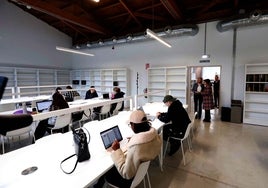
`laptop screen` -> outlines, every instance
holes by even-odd
[[[42,112],[44,110],[50,109],[49,108],[52,103],[52,100],[43,100],[45,101],[40,101],[36,102],[36,105],[38,112]]]
[[[109,99],[109,93],[104,93],[103,95],[103,99]]]
[[[101,132],[100,135],[102,139],[105,149],[109,148],[109,146],[110,148],[115,139],[120,142],[123,139],[119,128],[118,125],[115,126]]]

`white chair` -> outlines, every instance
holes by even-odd
[[[85,111],[84,109],[83,115],[80,121],[80,125],[84,122],[92,120],[91,111],[91,109],[86,109]]]
[[[102,106],[100,112],[94,112],[98,115],[99,119],[100,120],[101,120],[105,118],[110,116],[110,111],[111,105],[109,104],[110,105],[106,105]]]
[[[61,129],[68,125],[68,127],[71,122],[71,113],[67,113],[69,114],[65,114],[57,116],[54,127],[47,127],[50,129],[51,133],[52,135],[53,133],[53,131],[56,130]]]
[[[192,123],[190,123],[187,128],[185,134],[183,138],[171,137],[173,136],[168,137],[167,142],[165,149],[164,155],[165,157],[167,149],[169,142],[169,140],[172,139],[180,141],[181,145],[182,154],[183,158],[184,165],[186,165],[185,156],[183,144],[184,140],[187,140],[188,147],[190,152],[192,151],[192,146],[191,139],[189,135],[190,135],[190,132],[192,127]]]
[[[138,186],[141,182],[142,180],[144,184],[144,186],[146,188],[146,181],[147,178],[148,187],[151,188],[151,187],[148,171],[150,163],[150,161],[145,161],[147,162],[142,162],[139,166],[135,176],[130,187],[130,188],[134,188]],[[113,188],[118,188],[117,186],[113,185],[110,183],[106,181],[108,185],[109,186]],[[146,179],[144,178],[146,177]]]
[[[123,102],[124,101],[121,101],[116,104],[116,108],[114,110],[112,115],[117,115],[118,114],[120,109],[121,109]]]
[[[4,155],[5,151],[5,141],[6,139],[9,144],[9,139],[12,138],[18,137],[20,142],[20,137],[24,135],[28,134],[29,137],[32,144],[32,137],[35,143],[34,131],[33,133],[32,124],[33,120],[31,115],[27,114],[22,114],[20,115],[4,115],[0,116],[0,138],[2,142],[2,152]]]

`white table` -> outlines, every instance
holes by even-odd
[[[0,101],[0,105],[3,104],[15,104],[22,103],[23,112],[26,113],[27,113],[27,108],[26,103],[29,102],[33,102],[42,100],[46,100],[51,98],[51,95],[38,95],[40,96],[28,97],[23,97],[12,99],[5,99]]]
[[[67,187],[74,188],[85,187],[93,184],[96,180],[114,165],[109,153],[105,150],[99,132],[115,125],[119,125],[123,137],[131,136],[133,133],[128,125],[128,120],[131,113],[122,111],[119,115],[100,121],[94,121],[86,123],[84,127],[90,132],[91,138],[89,145],[89,149],[91,156],[90,160],[79,163],[73,173],[69,175],[64,173],[60,168],[60,162],[67,157],[74,153],[72,132],[50,135],[38,140],[35,144],[1,155],[0,156],[0,187],[7,187],[11,188],[16,187],[25,187],[29,188],[34,187]],[[67,171],[71,170],[75,162],[75,156],[74,158],[63,164],[63,168]],[[21,172],[25,169],[33,166],[37,166],[38,170],[28,175],[21,175]],[[160,127],[164,124],[157,119],[152,123],[154,128]]]
[[[168,108],[163,102],[150,102],[152,103],[147,103],[143,106],[142,106],[145,113],[151,115],[155,116],[157,112],[167,112]],[[186,110],[188,107],[188,105],[184,105],[183,103],[183,106]]]

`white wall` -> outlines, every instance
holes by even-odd
[[[62,33],[43,22],[20,9],[11,3],[1,0],[0,3],[0,65],[9,66],[19,66],[50,67],[56,67],[70,68],[71,64],[71,55],[69,54],[63,53],[55,50],[56,45],[65,46],[71,46],[71,38]]]
[[[140,82],[139,93],[143,93],[143,89],[147,87],[147,75],[144,64],[149,63],[151,67],[161,66],[159,67],[170,66],[205,66],[218,65],[222,66],[222,71],[221,75],[222,81],[222,93],[221,102],[223,106],[230,105],[231,85],[232,78],[229,76],[232,69],[232,41],[233,31],[229,32],[219,33],[216,29],[216,22],[208,23],[207,34],[207,51],[211,56],[211,64],[200,64],[199,61],[204,50],[204,25],[200,25],[199,32],[196,36],[182,36],[165,39],[172,45],[172,48],[168,48],[153,40],[115,46],[113,51],[111,46],[88,50],[96,55],[93,57],[76,56],[73,61],[73,68],[89,68],[87,67],[96,68],[105,68],[126,67],[130,69],[131,91],[131,95],[136,94],[136,73],[139,72],[140,78]]]

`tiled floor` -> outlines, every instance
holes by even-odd
[[[187,188],[228,188],[232,187],[247,188],[268,188],[268,127],[250,125],[246,124],[241,124],[226,122],[222,122],[218,114],[218,110],[212,110],[212,123],[205,123],[201,120],[195,120],[196,131],[193,140],[193,152],[186,151],[186,166],[183,165],[181,150],[179,150],[174,156],[166,156],[164,160],[164,172],[160,171],[157,161],[152,161],[149,172],[152,188],[178,188],[182,187]]]

